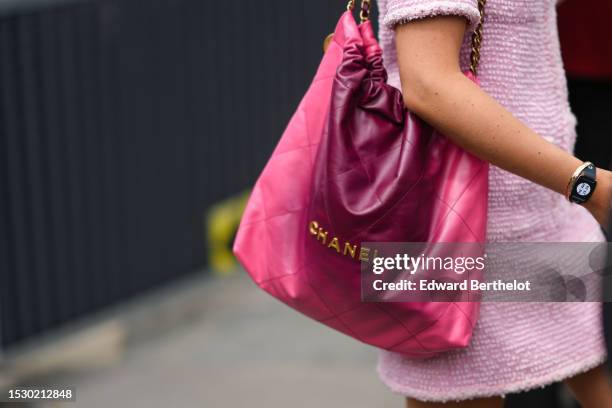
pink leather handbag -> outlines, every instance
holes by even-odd
[[[488,184],[488,165],[462,149],[405,109],[400,91],[386,83],[387,75],[382,62],[382,53],[367,17],[369,0],[362,5],[362,23],[358,26],[353,18],[351,1],[347,12],[342,15],[314,79],[255,186],[246,209],[235,241],[234,252],[257,285],[291,307],[318,321],[366,343],[417,358],[423,358],[468,345],[479,310],[479,302],[361,302],[359,246],[363,242],[485,242]],[[475,73],[479,55],[473,55],[472,69]],[[480,43],[480,28],[474,41]]]

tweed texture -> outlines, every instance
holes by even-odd
[[[423,361],[416,361],[392,352],[380,351],[378,373],[383,382],[393,390],[404,395],[427,401],[446,401],[505,394],[543,386],[569,377],[599,365],[606,359],[599,303],[570,304],[554,303],[483,303],[479,320],[468,348]],[[574,150],[576,120],[569,108],[566,81],[560,53],[554,0],[488,0],[479,73],[482,88],[543,138],[569,151]],[[487,230],[488,240],[492,242],[584,242],[605,240],[597,223],[584,208],[568,202],[560,195],[491,165],[490,173],[489,214]],[[395,25],[434,15],[457,15],[465,17],[468,23],[461,55],[462,69],[469,67],[470,35],[479,18],[476,0],[378,0],[380,15],[380,40],[391,85],[400,87],[393,29]]]

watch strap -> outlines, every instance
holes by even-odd
[[[587,201],[590,196],[586,198],[578,197],[573,194],[578,179],[582,176],[589,178],[595,186],[596,180],[596,168],[594,164],[587,161],[580,165],[574,172],[568,183],[566,191],[566,198],[571,202],[581,204]]]

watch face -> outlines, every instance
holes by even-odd
[[[582,203],[589,199],[592,194],[593,194],[596,181],[584,176],[580,176],[576,182],[573,189],[572,194],[576,202]]]
[[[584,197],[588,196],[588,195],[591,191],[591,187],[588,183],[584,182],[580,183],[576,186],[576,193],[581,196]]]

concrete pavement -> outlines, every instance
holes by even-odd
[[[77,402],[64,404],[48,403],[41,407],[128,407],[132,408],[203,407],[209,408],[242,407],[311,407],[390,408],[403,406],[403,399],[387,390],[379,381],[375,372],[376,351],[300,315],[256,288],[242,271],[224,278],[197,278],[188,284],[190,295],[188,303],[191,315],[187,322],[177,325],[168,324],[168,312],[159,330],[150,330],[134,336],[120,358],[108,367],[57,374],[55,379],[76,387]],[[139,318],[133,325],[142,324]],[[145,301],[144,310],[149,309]]]

